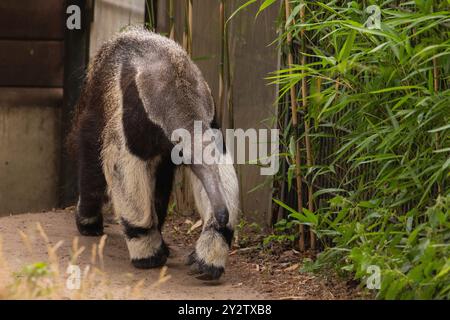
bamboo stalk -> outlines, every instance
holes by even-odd
[[[234,116],[233,95],[233,87],[232,82],[233,77],[231,69],[230,51],[229,44],[228,30],[228,26],[225,22],[226,21],[225,16],[226,9],[225,5],[227,1],[223,0],[224,22],[223,33],[224,37],[223,43],[224,45],[224,51],[225,81],[227,97],[226,98],[226,105],[228,120],[226,128],[235,128]]]
[[[226,73],[227,81],[226,79],[227,87],[227,98],[228,120],[228,128],[235,128],[234,110],[233,99],[233,87],[232,82],[233,76],[232,76],[230,56],[229,49],[229,45],[228,30],[226,26],[225,31],[225,57],[226,69]]]
[[[145,14],[145,27],[149,30],[154,32],[156,31],[155,14],[154,8],[154,4],[153,0],[145,0],[146,9]]]
[[[307,78],[304,76],[301,83],[302,107],[304,111],[305,117],[304,123],[305,129],[305,136],[306,158],[307,167],[310,168],[313,166],[313,159],[311,143],[309,133],[310,135],[310,120],[306,117],[308,109],[308,102],[307,97],[308,93],[307,82]],[[304,30],[303,28],[300,33],[302,45],[302,49],[301,66],[306,66],[306,57],[305,53],[306,49],[306,40]],[[308,210],[312,212],[314,211],[313,194],[313,190],[312,181],[309,181],[308,186]],[[316,241],[314,232],[311,229],[309,233],[310,239],[310,246],[312,250],[316,250]],[[305,22],[305,7],[303,6],[300,12],[300,20],[303,25]]]
[[[233,94],[232,79],[230,55],[229,51],[229,47],[228,30],[225,17],[226,7],[226,0],[221,0],[220,5],[220,19],[221,41],[221,57],[220,68],[219,97],[221,93],[223,96],[222,117],[223,115],[222,126],[224,128],[234,128],[235,126],[234,120],[233,99]]]
[[[219,15],[220,37],[221,40],[220,45],[220,51],[219,74],[219,107],[217,111],[217,118],[222,128],[225,119],[224,115],[225,105],[225,89],[224,76],[225,54],[225,17],[224,0],[220,0],[219,9]]]
[[[280,198],[282,201],[286,201],[288,192],[286,191],[287,187],[287,182],[283,178],[281,187]],[[288,112],[285,112],[283,116],[283,122],[278,125],[278,128],[283,129],[289,126],[289,116]],[[284,218],[284,211],[285,209],[283,207],[279,206],[279,208],[277,216],[277,222]],[[287,162],[283,160],[282,163],[281,171],[283,175],[288,173],[287,172]],[[288,110],[288,99],[284,98],[282,110]]]
[[[439,73],[437,63],[437,59],[435,58],[433,58],[433,68],[434,88],[434,92],[437,94],[439,91]],[[439,149],[440,147],[440,141],[439,132],[437,132],[435,133],[436,143],[436,149]],[[442,194],[442,188],[440,184],[438,183],[437,185],[439,195],[440,194]]]
[[[185,0],[184,3],[184,25],[182,41],[182,45],[185,50],[189,53],[188,50],[188,46],[187,42],[188,36],[188,9],[188,0]]]
[[[434,85],[434,89],[435,93],[438,93],[439,89],[439,74],[437,64],[437,62],[436,58],[433,58],[433,71]]]
[[[192,193],[190,184],[188,176],[186,171],[182,169],[178,169],[176,176],[176,180],[179,187],[175,188],[176,192],[176,201],[178,209],[184,212],[190,211],[194,211],[194,205]],[[183,35],[183,47],[190,56],[192,56],[192,28],[193,24],[192,11],[192,0],[185,0],[185,21]],[[173,1],[169,3],[173,6],[168,9],[173,17],[174,10]],[[174,37],[173,30],[173,24],[171,27],[171,37]]]
[[[175,32],[174,13],[174,2],[173,0],[169,0],[169,38],[173,40],[174,40],[175,36]]]
[[[192,28],[193,22],[192,9],[193,5],[192,0],[185,0],[185,28],[183,36],[183,46],[190,56],[192,55]]]
[[[193,19],[193,0],[186,0],[186,30],[185,28],[186,36],[186,46],[185,48],[188,54],[192,57],[192,41]],[[185,190],[186,190],[184,194],[186,198],[186,203],[188,203],[190,208],[194,208],[193,201],[192,203],[193,198],[192,194],[190,190],[190,183],[188,178],[186,174],[184,176]]]
[[[193,49],[192,46],[193,28],[193,0],[188,0],[188,52],[192,57],[192,53]]]
[[[298,133],[297,100],[295,86],[290,87],[291,106],[292,120],[292,125],[294,133],[294,138],[296,142],[295,160],[296,168],[296,175],[297,197],[297,208],[299,212],[303,212],[302,183],[300,165],[301,165],[300,150],[300,146],[298,138]],[[292,34],[289,32],[287,32],[287,42],[289,50],[288,55],[288,65],[291,66],[293,65],[292,45]],[[299,227],[299,249],[304,252],[305,249],[305,242],[304,225],[300,224]],[[285,0],[285,8],[286,22],[289,17],[291,13],[291,9],[290,5],[289,0]],[[291,70],[289,73],[291,74]]]

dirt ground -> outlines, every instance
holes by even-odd
[[[231,250],[228,268],[220,280],[216,282],[203,282],[189,275],[189,267],[184,264],[185,258],[192,249],[200,227],[190,232],[193,224],[182,217],[169,216],[163,232],[164,237],[170,248],[171,254],[167,263],[169,279],[157,286],[153,285],[160,279],[160,269],[140,270],[133,268],[129,261],[126,246],[119,227],[112,217],[106,217],[105,222],[106,243],[104,249],[104,257],[103,270],[109,279],[107,289],[92,290],[87,294],[86,298],[112,298],[121,299],[130,298],[130,292],[139,280],[143,281],[139,287],[139,297],[146,299],[205,299],[209,300],[228,299],[356,299],[362,297],[355,285],[337,279],[333,276],[317,275],[299,272],[300,254],[293,250],[288,250],[278,255],[269,256],[256,247],[242,248],[235,248]],[[79,247],[83,246],[87,249],[79,256],[77,263],[82,270],[92,262],[91,246],[99,242],[99,238],[83,237],[78,234],[74,223],[73,210],[67,209],[48,212],[23,214],[0,218],[0,234],[3,240],[3,255],[11,271],[17,271],[31,263],[48,260],[47,246],[36,228],[38,221],[42,226],[52,246],[59,241],[64,240],[57,252],[60,265],[67,266],[70,260],[73,239],[79,236]],[[33,248],[29,251],[19,231],[27,235]]]

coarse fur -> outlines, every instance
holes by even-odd
[[[169,253],[161,233],[172,189],[175,167],[170,156],[173,145],[170,138],[173,131],[182,128],[188,130],[194,138],[194,121],[201,121],[204,131],[212,127],[215,111],[211,92],[200,71],[181,47],[173,41],[144,29],[135,27],[121,33],[102,46],[89,69],[78,103],[71,132],[67,140],[69,151],[77,158],[79,198],[77,206],[76,223],[81,235],[96,236],[103,234],[102,208],[110,200],[114,211],[122,224],[131,260],[136,268],[150,268],[164,265]],[[229,164],[217,165],[193,164],[186,167],[190,176],[197,208],[203,221],[203,230],[188,261],[200,279],[217,279],[223,273],[238,217],[238,183],[234,167]]]

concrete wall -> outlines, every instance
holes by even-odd
[[[50,209],[57,206],[58,200],[59,164],[61,155],[60,150],[61,143],[60,138],[61,124],[60,122],[64,65],[64,37],[65,1],[57,0],[1,0],[0,9],[0,215]]]
[[[55,207],[57,203],[57,191],[59,170],[60,148],[60,108],[62,100],[62,89],[22,88],[0,88],[0,216],[8,214],[43,210]]]

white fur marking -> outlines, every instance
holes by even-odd
[[[217,231],[213,229],[209,229],[202,232],[196,244],[196,253],[198,257],[202,260],[208,265],[212,265],[216,267],[225,267],[228,256],[228,252],[229,248],[224,239]]]
[[[160,233],[155,229],[151,231],[149,236],[133,238],[131,239],[126,239],[126,241],[130,256],[131,259],[141,259],[148,258],[154,256],[162,244],[162,238]]]

